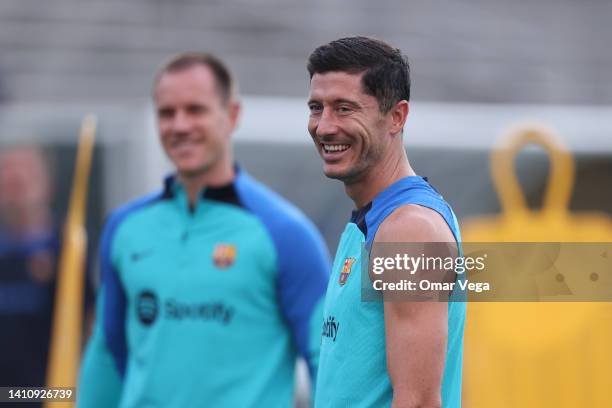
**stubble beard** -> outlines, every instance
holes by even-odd
[[[350,169],[346,173],[336,176],[328,177],[342,181],[346,187],[362,182],[377,165],[380,161],[382,156],[382,151],[370,148],[356,159]]]

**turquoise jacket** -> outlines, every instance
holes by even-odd
[[[107,222],[103,235],[100,254],[102,282],[94,331],[83,360],[78,393],[78,407],[288,407],[293,401],[295,360],[298,355],[306,359],[314,384],[319,350],[322,300],[328,279],[329,259],[324,243],[314,226],[292,205],[253,179],[244,170],[238,170],[234,182],[222,187],[205,189],[195,207],[190,210],[184,188],[172,177],[167,178],[163,191],[136,201],[115,211]]]

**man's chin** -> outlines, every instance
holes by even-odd
[[[328,166],[324,165],[323,170],[324,173],[327,178],[343,181],[348,177],[349,173],[349,172],[344,169],[338,168],[335,166]]]
[[[190,178],[201,176],[209,171],[211,166],[195,165],[188,165],[182,164],[184,165],[175,165],[176,172],[183,177]]]
[[[342,181],[346,185],[353,184],[361,181],[364,177],[365,173],[364,169],[353,167],[346,166],[328,165],[324,163],[323,167],[323,171],[326,177],[337,180]]]

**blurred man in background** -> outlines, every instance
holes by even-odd
[[[240,109],[235,93],[235,85],[228,69],[219,59],[207,54],[186,54],[178,56],[163,68],[156,79],[153,92],[161,143],[177,172],[165,180],[162,191],[129,204],[113,213],[107,223],[101,245],[102,284],[94,333],[83,361],[78,404],[82,407],[135,407],[148,406],[171,407],[279,407],[292,405],[295,361],[298,354],[306,358],[312,379],[316,373],[321,319],[320,307],[328,276],[328,256],[322,240],[315,228],[297,209],[256,181],[233,162],[231,135],[238,121]]]
[[[0,151],[0,329],[2,333],[0,339],[0,386],[44,386],[53,310],[58,261],[60,249],[60,227],[51,210],[53,186],[49,165],[41,149],[31,146],[19,146]],[[86,300],[92,296],[86,292]]]
[[[309,102],[310,116],[308,129],[323,160],[323,170],[327,177],[341,180],[356,209],[342,235],[334,263],[324,306],[324,322],[315,406],[320,407],[459,407],[461,402],[461,362],[465,304],[458,302],[411,302],[399,301],[363,302],[361,276],[362,246],[371,251],[373,244],[381,242],[401,243],[460,242],[460,235],[456,219],[450,207],[425,179],[415,174],[407,158],[402,139],[403,128],[407,118],[410,87],[408,62],[400,51],[381,41],[363,37],[342,38],[319,47],[309,56],[308,69],[311,78]]]

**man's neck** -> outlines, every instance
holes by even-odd
[[[236,175],[233,167],[231,164],[227,164],[198,174],[187,175],[179,173],[178,178],[187,193],[190,207],[194,207],[200,193],[206,187],[213,187],[222,186],[231,183]]]
[[[406,155],[402,149],[402,153],[396,157],[389,160],[381,160],[378,165],[369,170],[361,179],[353,183],[345,184],[345,189],[347,194],[355,204],[356,208],[361,208],[373,200],[378,194],[397,181],[408,176],[413,176],[416,174],[411,167]]]

